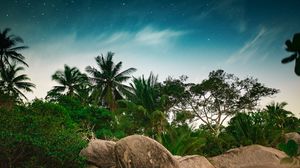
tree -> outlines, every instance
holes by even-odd
[[[136,104],[141,105],[147,110],[152,112],[160,108],[159,95],[159,91],[157,87],[158,81],[157,83],[157,79],[158,77],[153,75],[151,72],[147,80],[146,78],[145,80],[144,76],[137,78],[134,77],[132,83],[130,83],[132,94],[128,95],[128,98],[133,102]]]
[[[10,65],[11,67],[12,63],[13,62],[19,62],[27,66],[28,66],[24,60],[25,58],[23,55],[18,52],[19,51],[28,48],[27,46],[17,46],[18,43],[23,43],[23,39],[21,37],[13,35],[8,35],[8,34],[11,29],[7,28],[2,31],[0,29],[0,65],[1,69],[0,70],[3,70],[5,66]]]
[[[85,160],[78,155],[80,151],[87,146],[87,141],[83,139],[85,138],[86,131],[79,127],[71,118],[68,111],[64,107],[57,104],[50,103],[39,100],[36,100],[26,105],[15,106],[12,110],[0,109],[0,158],[0,165],[5,168],[14,167],[69,167],[76,168],[85,167]]]
[[[284,135],[285,132],[290,132],[297,131],[297,128],[299,128],[300,124],[299,120],[295,117],[293,113],[284,109],[287,104],[286,102],[277,103],[273,102],[265,107],[267,108],[263,110],[269,115],[269,121],[272,126],[277,128],[281,130],[281,134]]]
[[[167,124],[166,114],[163,107],[163,100],[159,89],[158,76],[153,75],[151,72],[147,80],[146,78],[145,80],[144,76],[138,78],[134,78],[131,84],[130,84],[132,92],[128,97],[132,102],[136,104],[144,107],[146,111],[145,115],[146,121],[144,124],[147,125],[147,130],[146,130],[150,136],[159,135],[164,131]]]
[[[294,70],[297,75],[300,76],[300,33],[295,33],[297,34],[294,34],[292,42],[291,40],[288,40],[285,42],[286,46],[286,51],[290,52],[294,53],[288,57],[284,58],[281,62],[285,64],[291,62],[295,60],[295,68]]]
[[[13,64],[10,66],[5,67],[5,69],[2,69],[0,79],[0,84],[1,88],[0,91],[5,94],[14,99],[14,100],[21,99],[21,97],[27,99],[25,95],[21,92],[23,91],[32,92],[32,88],[35,88],[35,85],[27,81],[31,79],[25,74],[18,75],[18,72],[24,70],[24,68],[22,67],[18,67],[14,64]]]
[[[52,80],[53,80],[60,84],[60,85],[52,87],[54,88],[48,92],[48,95],[52,95],[59,94],[66,92],[67,95],[70,96],[74,96],[76,92],[76,90],[82,87],[84,87],[80,85],[85,85],[85,83],[88,83],[87,77],[86,75],[81,73],[78,68],[74,67],[72,67],[72,68],[67,65],[64,65],[64,71],[59,70],[55,72],[52,76]]]
[[[118,62],[117,64],[114,63],[112,59],[113,59],[114,53],[110,52],[109,51],[105,57],[101,54],[101,56],[97,56],[95,59],[100,69],[98,71],[96,68],[89,66],[86,67],[86,71],[91,75],[90,79],[95,83],[100,92],[100,97],[103,102],[100,102],[103,104],[108,106],[111,111],[114,111],[116,108],[116,100],[121,99],[123,98],[124,94],[130,90],[130,87],[123,84],[123,82],[127,81],[131,77],[127,75],[129,75],[137,70],[134,68],[130,68],[120,72],[122,67],[122,62]]]
[[[184,108],[194,113],[197,118],[203,123],[207,125],[213,133],[217,136],[219,135],[221,127],[227,118],[239,112],[246,111],[250,111],[254,109],[257,105],[259,100],[263,97],[272,95],[278,92],[278,90],[271,88],[266,87],[256,80],[258,79],[248,78],[241,80],[232,74],[228,74],[222,70],[211,71],[208,79],[204,80],[199,84],[195,84],[187,88],[190,94],[190,97],[186,99],[183,105]]]

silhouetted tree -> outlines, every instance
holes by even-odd
[[[113,112],[116,108],[116,100],[123,98],[125,92],[128,92],[130,89],[130,87],[123,84],[123,82],[127,81],[131,77],[127,75],[129,75],[137,70],[134,68],[130,68],[120,72],[122,67],[122,62],[119,62],[116,64],[112,61],[114,53],[110,52],[109,51],[105,57],[101,54],[101,56],[97,56],[95,59],[99,67],[99,70],[93,67],[89,66],[86,67],[86,71],[93,77],[89,78],[95,83],[100,92],[100,97],[104,104],[107,105]]]
[[[1,90],[4,94],[9,96],[15,99],[16,100],[21,98],[22,97],[26,99],[27,99],[23,92],[22,91],[32,92],[32,88],[35,88],[35,85],[27,81],[31,79],[29,78],[28,78],[26,74],[24,74],[18,75],[18,72],[24,70],[24,68],[22,67],[18,67],[14,64],[11,65],[6,67],[1,71],[0,82]]]
[[[72,68],[67,65],[64,65],[64,69],[63,71],[59,70],[55,72],[52,76],[52,80],[53,80],[60,84],[60,85],[52,87],[54,88],[47,93],[53,95],[57,94],[61,94],[65,92],[69,96],[74,96],[76,91],[76,89],[80,89],[81,87],[81,85],[83,85],[88,82],[87,77],[86,75],[81,73],[78,68],[74,67],[72,67]]]
[[[10,65],[11,67],[12,63],[13,62],[19,62],[27,66],[28,66],[26,62],[24,61],[25,59],[25,57],[17,51],[19,51],[28,48],[27,46],[18,46],[17,47],[18,43],[23,43],[23,39],[21,37],[13,35],[10,35],[8,34],[10,30],[11,29],[7,28],[2,31],[0,29],[0,66],[3,71],[4,67],[5,66]]]
[[[282,63],[287,63],[291,62],[295,60],[295,68],[294,70],[297,75],[300,76],[300,33],[295,33],[297,34],[294,34],[292,42],[291,40],[288,40],[285,42],[286,46],[286,51],[294,53],[292,55],[283,59],[282,58]]]

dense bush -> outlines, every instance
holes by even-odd
[[[79,157],[80,150],[86,146],[87,142],[82,139],[80,130],[76,123],[72,121],[66,110],[62,107],[58,105],[50,103],[45,103],[41,101],[36,101],[26,106],[18,106],[11,110],[0,109],[1,118],[0,119],[0,167],[83,167],[84,163],[83,158]]]

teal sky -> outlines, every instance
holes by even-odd
[[[124,68],[133,67],[139,69],[133,76],[148,75],[152,70],[162,82],[167,76],[177,77],[183,74],[189,76],[189,82],[200,82],[206,77],[210,71],[220,68],[241,78],[252,76],[258,79],[267,86],[280,89],[280,93],[273,97],[262,101],[263,106],[273,100],[277,102],[285,101],[289,104],[287,108],[296,114],[300,114],[300,78],[293,73],[293,63],[286,65],[280,63],[281,59],[289,54],[284,49],[285,40],[292,38],[293,34],[300,31],[300,0],[189,0],[182,1],[172,0],[113,0],[109,1],[95,0],[0,0],[1,5],[0,16],[0,30],[8,27],[12,29],[12,33],[21,36],[30,48],[23,52],[30,67],[26,71],[37,86],[33,94],[28,94],[28,98],[45,97],[46,93],[56,83],[51,80],[51,76],[57,69],[62,69],[64,64],[78,67],[82,72],[87,65],[95,66],[94,57],[102,53],[106,54],[109,50],[115,52],[115,61],[123,61]]]

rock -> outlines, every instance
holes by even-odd
[[[285,134],[285,138],[286,142],[291,139],[295,141],[296,143],[300,144],[300,134],[296,132],[290,132],[292,133],[287,133]]]
[[[185,156],[177,159],[179,163],[180,168],[215,168],[205,157],[196,155],[193,155],[189,156]]]
[[[280,160],[285,157],[287,157],[287,155],[283,152],[273,148],[261,146],[259,145],[253,145],[249,146],[232,149],[221,155],[213,157],[208,159],[216,168],[285,168],[289,166],[281,164],[280,165]]]
[[[116,166],[115,160],[114,147],[116,143],[112,141],[109,141],[97,139],[92,139],[89,143],[87,147],[85,149],[81,150],[80,155],[86,157],[90,167],[109,168],[115,168]]]
[[[150,138],[144,136],[138,135],[133,135],[124,138],[116,142],[115,149],[116,160],[117,164],[117,168],[179,168],[177,160],[173,158],[170,152],[160,144],[154,140]]]
[[[300,134],[296,132],[292,132],[290,133],[286,133],[284,136],[286,142],[289,140],[294,140],[298,145],[298,153],[300,153]]]

